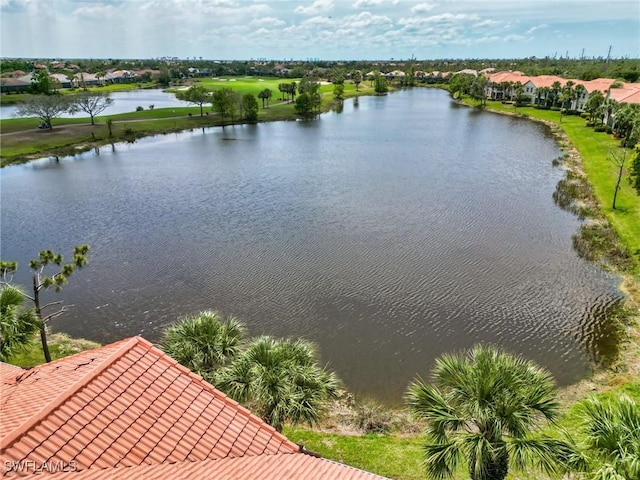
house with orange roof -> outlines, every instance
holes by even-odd
[[[379,476],[325,459],[306,451],[211,385],[140,337],[133,337],[26,370],[0,362],[0,460],[5,478],[35,477],[56,480],[154,479],[186,479],[247,480],[251,479],[306,480],[384,480]]]
[[[601,78],[588,81],[572,80],[553,75],[526,76],[521,72],[500,71],[502,72],[489,73],[486,75],[490,82],[486,88],[487,99],[499,100],[512,97],[514,85],[520,82],[523,86],[525,95],[530,96],[532,105],[546,104],[545,92],[547,88],[552,88],[556,81],[563,89],[570,80],[573,84],[583,86],[584,90],[579,97],[575,98],[571,108],[575,110],[583,110],[591,94],[596,91],[600,91],[607,98],[611,98],[623,103],[640,103],[639,98],[635,94],[640,88],[640,84],[632,84],[619,82],[615,79]],[[621,84],[621,88],[611,88],[615,84]]]
[[[519,83],[524,86],[526,85],[530,78],[519,71],[500,71],[502,72],[488,73],[486,76],[489,81],[485,91],[487,98],[495,100],[511,99],[514,95],[514,87]]]

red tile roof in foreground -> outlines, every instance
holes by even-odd
[[[384,478],[355,468],[309,455],[300,453],[292,454],[261,455],[257,456],[193,462],[182,462],[176,463],[103,470],[91,469],[76,473],[59,473],[40,477],[47,480],[102,480],[108,479],[119,480],[202,480],[206,479],[217,480],[276,480],[385,480]]]
[[[233,479],[256,478],[286,478],[368,479],[381,478],[346,466],[304,454],[299,447],[241,406],[140,337],[135,337],[27,370],[2,364],[0,370],[0,459],[6,476],[33,474],[36,468],[48,465],[54,469],[72,465],[72,472],[54,474],[55,478],[101,479],[112,478],[200,478]],[[320,477],[314,473],[325,471]]]

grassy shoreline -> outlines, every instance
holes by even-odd
[[[0,160],[1,167],[28,162],[40,158],[70,156],[107,145],[134,141],[139,138],[174,133],[196,129],[248,123],[238,119],[221,119],[219,115],[211,112],[210,106],[205,108],[206,115],[201,115],[199,106],[162,108],[95,117],[95,125],[91,125],[89,117],[77,118],[58,118],[54,120],[52,130],[35,128],[40,121],[35,118],[13,118],[0,120],[1,143]],[[271,88],[274,96],[264,109],[260,103],[257,123],[276,121],[291,121],[300,118],[295,112],[294,103],[278,97],[277,85],[284,80],[277,77],[269,80],[253,77],[245,77],[240,79],[220,77],[201,82],[206,88],[221,87],[229,87],[241,93],[249,93],[254,94],[266,88]],[[322,84],[320,90],[322,94],[322,112],[330,111],[335,105],[332,84]],[[348,83],[345,87],[344,98],[375,94],[373,88],[362,83],[357,90],[354,84]],[[106,121],[111,120],[112,128],[110,133]],[[300,79],[290,79],[286,81],[296,81]]]

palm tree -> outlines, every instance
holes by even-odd
[[[575,104],[573,107],[574,110],[579,110],[580,100],[580,99],[588,93],[585,87],[581,84],[577,84],[574,89],[574,92]],[[584,104],[583,107],[584,109]]]
[[[220,367],[225,366],[238,354],[245,334],[245,328],[243,324],[231,317],[224,319],[216,311],[203,311],[196,316],[183,318],[166,329],[161,344],[163,351],[173,358],[179,363],[196,373],[211,378]]]
[[[551,92],[553,97],[553,101],[552,106],[557,106],[558,101],[560,97],[560,93],[562,89],[562,84],[558,81],[554,81],[551,87]]]
[[[545,106],[550,106],[550,102],[552,94],[550,93],[552,92],[550,87],[543,87],[537,88],[536,92],[538,99],[537,105],[538,103],[539,107],[540,105]]]
[[[32,309],[26,310],[22,309],[25,298],[24,294],[16,287],[4,284],[0,293],[0,360],[6,361],[19,350],[30,344],[34,337],[35,333],[39,331],[40,325],[39,320]]]
[[[593,479],[612,480],[640,480],[640,404],[636,402],[626,395],[604,401],[597,398],[591,398],[586,401],[583,407],[585,442],[583,453],[590,467],[588,477]]]
[[[335,374],[318,365],[316,347],[306,340],[276,339],[269,336],[263,336],[254,340],[241,355],[217,375],[216,385],[231,397],[245,405],[261,417],[278,431],[282,431],[285,422],[314,424],[319,421],[326,400],[336,397],[339,382]]]
[[[550,473],[558,469],[560,458],[568,457],[572,451],[567,443],[557,440],[531,437],[531,433],[544,423],[552,420],[556,416],[557,404],[555,400],[554,383],[550,374],[531,362],[489,347],[478,346],[463,355],[444,355],[437,360],[432,373],[433,386],[418,378],[410,386],[407,393],[407,401],[412,412],[427,421],[426,463],[428,476],[434,479],[451,478],[461,460],[465,461],[471,480],[504,480],[511,466],[519,469],[531,464]]]

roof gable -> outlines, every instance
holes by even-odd
[[[121,467],[256,455],[299,452],[299,447],[258,418],[140,337],[130,339],[40,366],[2,383],[2,403],[0,410],[3,426],[0,441],[0,462],[74,462],[78,469]],[[38,392],[33,403],[20,406],[16,398],[30,398],[31,392]],[[17,415],[18,421],[5,421],[13,415]]]

